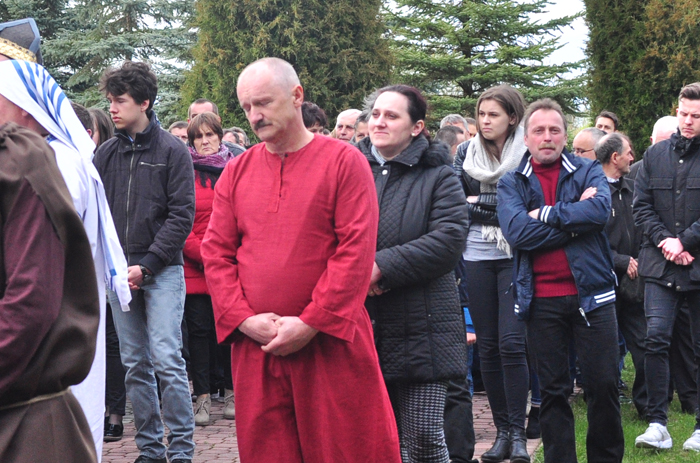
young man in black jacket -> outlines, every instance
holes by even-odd
[[[700,255],[700,124],[700,82],[686,85],[680,92],[678,112],[679,131],[666,140],[651,146],[645,155],[635,183],[634,216],[636,224],[644,229],[644,239],[639,257],[639,274],[645,278],[645,311],[647,319],[646,354],[646,380],[648,395],[648,417],[650,424],[646,432],[636,438],[636,446],[663,449],[672,448],[672,439],[666,428],[668,407],[669,351],[674,321],[681,305],[685,302],[689,304],[696,360],[699,352],[700,334],[700,319],[696,310],[700,303],[700,260],[695,259]],[[683,449],[700,451],[700,419],[693,433],[684,443]]]
[[[126,389],[133,406],[137,432],[135,440],[140,451],[137,463],[166,463],[166,453],[171,463],[190,463],[194,452],[194,421],[185,364],[181,354],[181,323],[184,309],[185,289],[182,249],[193,224],[194,210],[194,172],[191,158],[184,144],[177,138],[161,128],[152,109],[157,92],[156,77],[147,64],[127,61],[120,68],[107,70],[101,79],[101,88],[110,103],[110,113],[117,130],[114,137],[100,146],[95,155],[94,163],[103,180],[107,197],[120,241],[128,262],[128,277],[133,296],[129,312],[112,311],[119,340],[122,361],[127,369]],[[155,374],[160,378],[164,420],[171,433],[167,450],[163,440],[164,431],[159,402]],[[116,303],[115,294],[110,294],[110,300]]]

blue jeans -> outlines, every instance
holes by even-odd
[[[651,282],[647,282],[645,288],[645,310],[647,326],[645,364],[646,382],[648,398],[648,413],[647,417],[649,421],[667,425],[669,377],[669,353],[675,319],[682,303],[687,300],[690,309],[690,321],[696,365],[698,361],[698,357],[700,342],[700,317],[696,314],[700,304],[700,291],[677,292],[674,288],[670,288]],[[700,413],[696,418],[700,418]]]
[[[170,461],[177,458],[192,459],[194,452],[194,420],[185,362],[181,353],[182,344],[181,325],[184,310],[185,288],[183,266],[167,266],[153,278],[153,282],[145,285],[139,291],[132,291],[132,300],[129,313],[113,309],[114,322],[119,339],[122,362],[127,370],[125,382],[128,396],[132,403],[137,432],[135,440],[141,454],[150,458],[164,458],[167,448],[163,443],[164,430],[159,401],[155,374],[159,376],[162,394],[163,418],[169,429],[167,455]],[[110,292],[109,296],[112,307],[120,307],[115,294]]]
[[[614,304],[605,305],[585,314],[587,321],[580,315],[578,296],[533,298],[527,325],[528,344],[532,351],[539,380],[542,398],[540,420],[545,463],[576,463],[574,417],[568,401],[571,387],[569,368],[569,343],[573,339],[582,373],[587,400],[588,412],[587,456],[589,462],[604,463],[621,463],[624,451],[624,439],[621,422],[618,392],[618,362],[617,325]]]

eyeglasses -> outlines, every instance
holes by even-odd
[[[576,148],[573,150],[575,154],[580,156],[581,155],[585,154],[587,152],[595,150],[593,148],[585,150],[584,150],[580,148]]]

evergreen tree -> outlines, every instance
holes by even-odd
[[[679,91],[685,84],[700,81],[700,37],[697,33],[697,25],[700,20],[700,11],[695,0],[628,0],[612,4],[598,0],[586,0],[587,11],[586,16],[590,31],[590,39],[587,52],[591,61],[589,94],[594,116],[601,109],[611,110],[620,117],[621,129],[633,139],[638,159],[648,146],[654,123],[659,118],[666,115],[674,115]]]
[[[476,101],[483,91],[498,84],[507,83],[519,89],[528,101],[543,97],[551,97],[558,101],[567,112],[576,113],[582,96],[582,77],[564,79],[564,74],[579,68],[583,63],[567,63],[559,65],[545,65],[545,60],[561,46],[552,33],[570,24],[578,15],[541,22],[533,20],[531,15],[541,13],[550,2],[546,0],[409,0],[397,0],[386,12],[387,22],[395,39],[394,44],[398,60],[396,80],[416,86],[427,93],[432,107],[432,119],[437,120],[448,113],[473,114]]]
[[[199,29],[199,42],[194,51],[195,64],[188,76],[183,91],[183,111],[189,102],[201,97],[208,98],[218,104],[225,125],[248,126],[236,96],[236,84],[238,76],[245,66],[258,59],[270,56],[285,59],[295,67],[305,91],[305,99],[317,103],[331,117],[350,107],[360,107],[365,96],[375,88],[387,83],[390,71],[391,57],[387,40],[382,36],[384,29],[378,17],[381,0],[240,0],[228,2],[217,0],[198,0],[196,25]]]
[[[42,38],[42,53],[46,67],[56,79],[71,99],[87,106],[106,106],[105,99],[98,89],[99,78],[109,65],[118,65],[125,59],[150,61],[159,80],[159,91],[156,108],[159,118],[165,125],[177,119],[177,113],[180,108],[179,88],[184,80],[184,65],[189,58],[189,52],[195,41],[195,33],[188,28],[194,8],[194,0],[77,0],[69,2],[62,0],[8,0],[6,8],[0,10],[4,20],[16,19],[29,16],[36,18]]]
[[[645,8],[649,0],[623,0],[611,3],[598,0],[586,0],[586,21],[589,28],[589,40],[586,52],[589,58],[589,79],[588,92],[592,119],[602,110],[610,110],[617,114],[620,119],[620,129],[630,136],[635,146],[635,152],[641,153],[647,145],[651,130],[647,132],[646,127],[656,121],[649,99],[643,96],[647,89],[639,88],[640,81],[636,73],[639,61],[644,52],[643,47],[643,32],[646,13]]]

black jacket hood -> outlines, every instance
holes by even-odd
[[[427,137],[421,134],[415,138],[409,146],[404,151],[389,162],[399,162],[411,166],[415,164],[420,164],[431,167],[437,167],[443,165],[451,165],[452,163],[448,147],[444,143],[429,141]],[[372,144],[368,136],[358,143],[358,147],[370,162],[377,162],[371,152]]]

